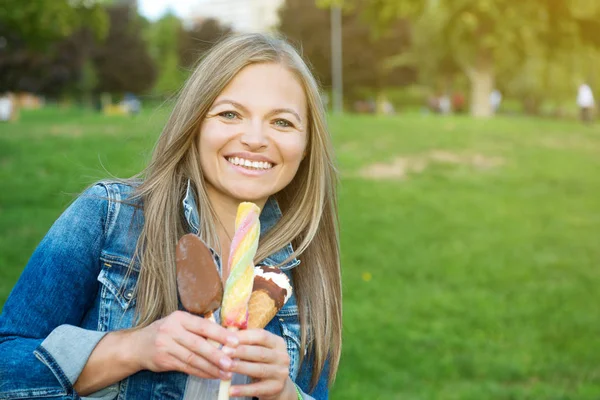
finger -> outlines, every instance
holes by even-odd
[[[282,339],[278,336],[263,329],[248,329],[237,332],[237,337],[239,340],[239,344],[252,345],[259,345],[273,349],[278,347],[279,343]]]
[[[280,360],[280,364],[286,364],[286,357],[288,366],[289,364],[289,357],[287,353],[284,354],[273,349],[261,346],[245,345],[241,345],[236,348],[230,350],[229,348],[225,347],[223,349],[225,353],[230,357],[239,359],[245,361],[273,364]]]
[[[224,345],[234,347],[238,345],[239,341],[235,332],[228,331],[227,329],[212,321],[187,313],[182,313],[181,320],[181,325],[187,330],[205,338],[210,339]]]
[[[231,369],[231,372],[249,376],[250,377],[259,380],[285,380],[289,375],[289,367],[283,365],[267,364],[235,360]]]
[[[230,396],[235,397],[266,397],[275,396],[279,394],[283,389],[285,383],[274,381],[260,381],[249,384],[243,385],[235,385],[230,388]]]
[[[190,374],[194,374],[201,373],[205,375],[204,377],[210,377],[210,379],[219,379],[225,374],[228,376],[225,371],[222,371],[219,367],[208,360],[185,347],[180,345],[174,345],[169,350],[169,354],[174,358],[177,365],[181,371]]]
[[[214,379],[231,380],[231,373],[227,373],[223,371],[220,371],[218,376],[208,373],[203,370],[198,369],[183,362],[177,360],[174,364],[174,370],[182,372],[186,374],[196,376],[200,378],[209,379]]]
[[[202,337],[189,332],[190,331],[181,330],[178,334],[173,337],[174,341],[184,348],[188,351],[193,353],[201,358],[206,360],[216,367],[226,370],[231,367],[232,359],[219,349],[210,343]]]

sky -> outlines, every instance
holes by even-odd
[[[150,20],[154,20],[158,19],[170,8],[177,16],[182,17],[186,16],[186,15],[192,7],[202,4],[206,4],[209,0],[175,0],[177,1],[169,0],[138,0],[138,8],[140,13]]]
[[[256,11],[260,8],[253,8],[252,5],[257,6],[270,4],[275,5],[282,0],[263,0],[263,2],[251,2],[247,0],[141,0],[137,0],[138,9],[141,14],[150,20],[154,21],[160,18],[169,10],[182,19],[187,20],[192,16],[200,16],[210,18],[216,18],[221,22],[232,27],[236,30],[246,30],[261,29],[261,24],[266,21],[270,23],[268,13],[257,17]]]

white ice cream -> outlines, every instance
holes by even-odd
[[[284,305],[292,295],[292,287],[290,283],[289,279],[286,274],[282,272],[278,272],[264,271],[261,266],[255,266],[255,275],[260,276],[265,279],[274,282],[277,286],[281,288],[286,289],[286,296],[284,300]]]

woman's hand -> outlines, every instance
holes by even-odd
[[[150,325],[135,332],[133,343],[138,357],[140,368],[155,372],[178,371],[203,378],[216,379],[231,379],[231,373],[228,371],[232,363],[232,359],[208,341],[211,340],[226,345],[228,349],[235,348],[238,342],[236,334],[227,330],[214,322],[183,311],[176,311],[168,316],[155,322]]]
[[[251,397],[257,397],[263,400],[272,400],[297,399],[295,386],[289,377],[289,370],[290,360],[284,339],[263,329],[250,329],[237,332],[239,344],[236,348],[224,347],[223,352],[234,359],[231,371],[254,378],[251,384],[231,386],[230,395],[236,397],[246,396]]]

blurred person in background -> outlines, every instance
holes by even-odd
[[[392,115],[396,113],[395,109],[393,105],[389,100],[385,100],[383,103],[382,108],[383,113],[386,115]]]
[[[141,110],[141,103],[139,99],[132,93],[127,92],[129,93],[126,93],[122,102],[123,106],[127,109],[128,114],[134,116],[138,114]]]
[[[439,111],[442,115],[448,115],[452,113],[452,105],[451,98],[447,93],[443,93],[438,99]]]
[[[452,109],[453,109],[455,113],[459,113],[461,114],[467,111],[466,106],[466,101],[465,97],[463,93],[459,91],[456,91],[452,96]]]
[[[494,114],[496,114],[498,111],[500,107],[502,100],[502,96],[501,92],[497,89],[495,89],[491,92],[490,97],[490,104],[492,108]]]
[[[578,88],[577,100],[577,104],[580,109],[580,116],[581,120],[585,123],[591,123],[593,118],[593,111],[595,104],[593,93],[591,87],[584,81]]]
[[[13,116],[13,99],[9,92],[5,92],[7,93],[0,94],[0,122],[7,122],[11,120]]]

